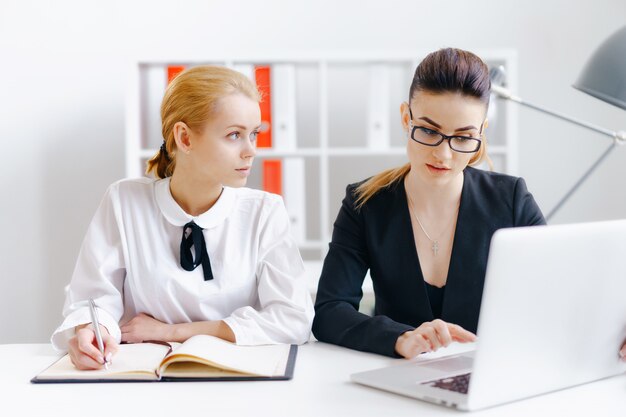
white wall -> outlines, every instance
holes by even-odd
[[[127,62],[138,56],[189,56],[252,52],[285,53],[310,50],[401,49],[432,50],[449,45],[468,49],[515,48],[519,51],[519,95],[526,99],[612,129],[626,129],[626,112],[570,88],[594,47],[626,23],[626,3],[622,0],[601,0],[586,2],[531,0],[512,2],[497,0],[398,1],[338,0],[294,1],[155,1],[147,2],[76,0],[43,1],[5,0],[0,5],[0,131],[2,158],[0,169],[1,214],[0,225],[0,343],[45,341],[61,318],[64,285],[68,282],[83,234],[107,184],[124,176],[124,116]],[[527,109],[520,109],[520,171],[545,213],[609,143],[607,139]],[[621,179],[626,173],[626,150],[620,147],[556,217],[555,222],[573,222],[626,217],[626,194]]]

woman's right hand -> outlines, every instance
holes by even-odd
[[[72,362],[77,369],[84,370],[89,370],[102,369],[104,365],[104,359],[106,358],[109,364],[113,355],[117,352],[118,346],[116,340],[112,337],[104,326],[100,325],[100,330],[104,346],[104,357],[100,352],[94,330],[91,324],[76,327],[74,336],[69,341],[68,353]]]
[[[406,332],[399,336],[395,345],[395,349],[398,354],[408,359],[412,358],[422,353],[435,351],[442,347],[446,347],[453,342],[462,342],[460,343],[473,342],[476,340],[476,335],[455,324],[448,323],[437,318],[436,320],[424,323],[414,330]]]

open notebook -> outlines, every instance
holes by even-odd
[[[94,382],[151,381],[270,380],[285,380],[292,379],[297,351],[297,345],[240,346],[212,336],[204,335],[197,335],[182,343],[149,342],[136,344],[122,344],[113,358],[108,370],[77,370],[71,362],[69,355],[65,355],[30,381],[35,383]]]

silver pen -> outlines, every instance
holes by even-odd
[[[89,305],[92,322],[98,346],[103,358],[104,362],[104,368],[108,371],[108,365],[107,360],[104,354],[104,346],[102,336],[100,330],[99,322],[95,303],[93,299],[89,297]]]

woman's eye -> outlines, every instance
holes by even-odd
[[[257,137],[259,133],[258,131],[253,131],[252,133],[251,131],[250,137],[250,141],[255,142],[257,139]]]
[[[239,132],[233,132],[226,136],[230,139],[235,140],[239,139],[240,135]]]
[[[457,136],[453,138],[456,140],[462,142],[467,141],[472,138],[461,136]]]
[[[437,132],[431,129],[426,128],[422,127],[421,130],[427,135],[431,135],[431,136],[439,134]]]

